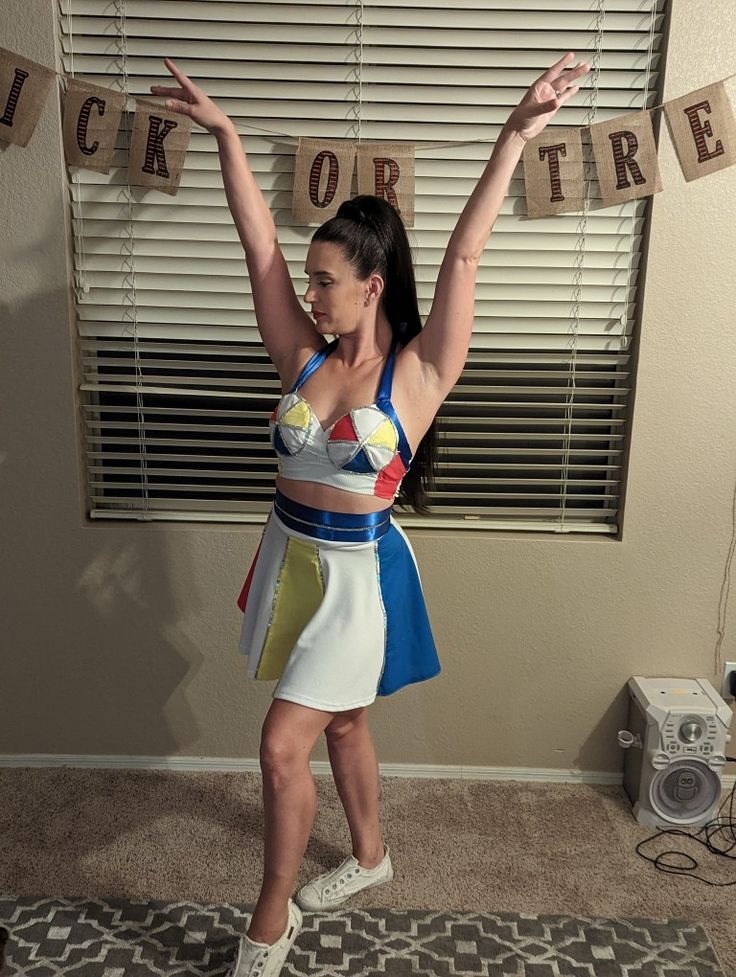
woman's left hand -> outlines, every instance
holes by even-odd
[[[539,134],[553,117],[558,109],[563,104],[578,91],[579,86],[571,83],[589,72],[590,68],[587,62],[582,62],[571,68],[564,67],[575,57],[570,51],[542,74],[529,88],[518,105],[509,116],[504,128],[517,132],[526,142]]]

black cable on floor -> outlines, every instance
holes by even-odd
[[[736,880],[725,882],[714,882],[692,872],[700,866],[697,860],[687,853],[676,849],[667,850],[654,857],[644,854],[640,849],[645,845],[665,835],[673,835],[686,837],[702,845],[711,853],[721,857],[736,860],[736,854],[730,854],[736,847],[736,820],[734,816],[734,802],[736,787],[736,781],[730,793],[724,800],[719,809],[718,816],[705,824],[695,834],[678,828],[664,829],[638,843],[635,850],[638,855],[653,864],[658,870],[671,874],[684,875],[712,886],[722,887],[736,885]],[[669,855],[685,860],[685,864],[677,864],[664,860]],[[715,840],[722,833],[727,846],[720,847]],[[723,809],[728,804],[728,817],[721,817]],[[726,757],[726,761],[736,763],[736,757]],[[730,830],[730,837],[725,833]]]

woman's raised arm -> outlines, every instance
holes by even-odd
[[[455,384],[463,369],[471,338],[474,314],[475,285],[478,263],[509,187],[510,181],[526,141],[537,135],[553,117],[559,107],[578,91],[578,86],[571,83],[590,71],[585,61],[570,69],[564,68],[575,55],[568,53],[540,76],[528,90],[503,127],[484,171],[466,204],[451,235],[438,277],[432,307],[424,328],[407,347],[415,346],[415,353],[422,363],[425,375],[433,384],[443,399]]]
[[[281,377],[294,372],[294,365],[304,361],[306,351],[315,349],[322,343],[309,317],[297,298],[285,260],[279,246],[275,223],[249,165],[233,122],[211,99],[167,58],[164,63],[179,84],[177,88],[151,85],[152,93],[166,97],[166,108],[185,115],[214,135],[217,140],[224,186],[229,207],[245,252],[258,325],[264,344]]]

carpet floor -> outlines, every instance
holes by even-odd
[[[650,844],[650,855],[679,847],[698,862],[697,873],[716,885],[659,871],[639,857],[633,848],[653,833],[636,822],[622,788],[612,786],[486,781],[382,778],[382,823],[397,873],[393,882],[354,897],[348,910],[372,912],[382,909],[474,914],[500,919],[506,913],[579,919],[687,921],[703,928],[712,942],[724,975],[736,976],[736,917],[732,881],[736,876],[735,861],[714,856],[687,838],[664,837]],[[0,768],[0,895],[72,897],[248,906],[258,895],[262,857],[260,779],[256,774],[38,768]],[[350,848],[347,827],[331,777],[316,777],[319,810],[297,884],[339,863]],[[701,977],[701,972],[686,966],[682,975]]]

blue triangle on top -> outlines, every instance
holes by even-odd
[[[273,445],[278,454],[289,456],[291,453],[284,442],[280,433],[278,426],[276,425],[273,429]]]
[[[356,454],[353,459],[341,466],[342,469],[359,473],[364,473],[375,474],[375,469],[371,464],[369,458],[361,448]]]

